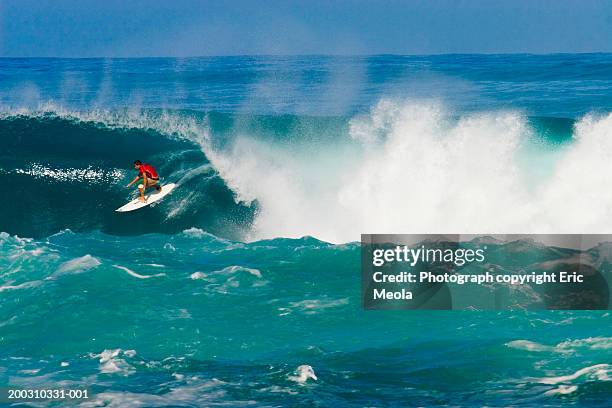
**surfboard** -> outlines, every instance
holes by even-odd
[[[152,193],[145,195],[145,202],[140,201],[139,198],[133,200],[119,208],[114,211],[119,212],[128,212],[136,210],[147,206],[156,202],[160,200],[167,195],[171,193],[176,186],[174,183],[170,183],[162,185],[162,190],[159,192],[154,189]]]

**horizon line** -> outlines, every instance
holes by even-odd
[[[225,54],[203,55],[175,56],[168,55],[148,56],[42,56],[20,56],[0,55],[0,59],[168,59],[213,58],[246,57],[346,57],[378,57],[382,56],[393,57],[422,57],[445,56],[498,56],[502,55],[511,56],[543,56],[566,55],[581,55],[612,54],[612,51],[583,51],[579,52],[489,52],[468,52],[434,53],[401,54],[393,53],[355,54],[267,54],[262,53],[246,54]]]

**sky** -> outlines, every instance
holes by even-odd
[[[379,54],[514,53],[537,53],[612,52],[612,0],[333,0],[258,0],[211,1],[204,0],[0,0],[0,56],[47,57],[126,57],[238,55],[264,54],[281,55],[315,54],[350,55]]]

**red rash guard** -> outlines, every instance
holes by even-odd
[[[149,164],[142,164],[139,170],[140,174],[144,175],[146,173],[147,178],[158,179],[159,177],[154,168]]]

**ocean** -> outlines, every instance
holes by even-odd
[[[357,406],[609,406],[612,395],[612,317],[609,311],[363,311],[360,296],[360,233],[611,233],[612,222],[612,54],[553,55],[471,55],[332,57],[324,56],[284,57],[262,56],[193,58],[99,59],[1,58],[0,72],[0,387],[88,389],[88,400],[37,402],[34,406]],[[130,214],[113,212],[136,194],[124,186],[137,174],[131,164],[137,159],[155,166],[163,180],[179,186],[161,202]]]

